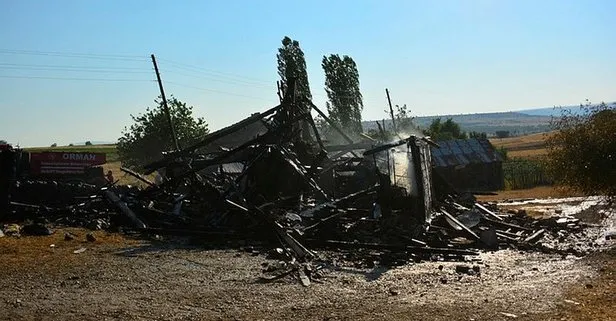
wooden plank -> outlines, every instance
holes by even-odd
[[[528,243],[536,241],[545,233],[545,229],[540,229],[524,240],[525,243]]]
[[[132,222],[134,227],[138,229],[144,229],[147,227],[123,201],[113,192],[107,189],[103,191],[103,195],[111,202]]]
[[[511,228],[519,230],[529,231],[533,231],[533,229],[528,228],[521,226],[513,224],[495,220],[485,217],[482,219],[486,220],[486,221],[498,226],[502,226],[507,228]]]
[[[458,220],[452,215],[446,212],[445,210],[441,209],[440,212],[457,225],[459,226],[471,236],[475,239],[480,241],[480,237],[474,232],[473,231]]]
[[[482,205],[478,203],[475,203],[475,206],[493,218],[497,219],[498,220],[503,221],[503,218],[499,216]]]

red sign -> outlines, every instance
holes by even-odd
[[[39,153],[31,153],[30,157],[31,165],[31,172],[34,174],[83,174],[86,167],[101,165],[106,163],[106,153],[72,152],[41,152]]]

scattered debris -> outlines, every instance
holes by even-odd
[[[44,236],[53,234],[53,231],[44,225],[39,223],[35,224],[30,224],[26,225],[21,228],[21,233],[25,235],[36,236]]]
[[[96,238],[92,233],[88,233],[86,236],[86,240],[89,242],[96,242],[97,239]]]
[[[76,250],[73,251],[74,254],[79,254],[84,252],[88,249],[84,247],[83,247],[81,248],[80,248]]]
[[[472,194],[457,192],[440,174],[432,171],[431,149],[439,147],[427,137],[412,136],[392,142],[380,142],[364,137],[351,138],[326,117],[326,121],[340,134],[346,144],[326,145],[315,126],[310,112],[311,108],[324,115],[311,101],[295,96],[291,89],[283,98],[280,105],[262,113],[256,113],[240,122],[209,134],[195,145],[165,153],[162,158],[144,167],[146,175],[156,172],[162,178],[153,183],[143,175],[127,168],[121,170],[147,183],[145,188],[111,185],[102,188],[82,183],[37,181],[17,181],[10,199],[10,219],[23,221],[44,220],[52,224],[85,227],[94,230],[131,230],[159,238],[163,235],[197,236],[212,242],[264,242],[274,251],[252,249],[248,252],[258,256],[265,251],[270,258],[284,263],[265,267],[264,272],[278,274],[261,280],[269,283],[292,274],[305,286],[310,286],[318,274],[317,264],[326,258],[314,250],[328,249],[331,256],[341,256],[365,265],[396,265],[425,260],[464,261],[484,250],[512,249],[576,255],[583,254],[583,249],[558,246],[560,240],[575,234],[585,227],[578,219],[566,215],[534,220],[524,212],[500,213],[496,204],[478,204]],[[48,235],[54,232],[41,223],[24,225],[7,225],[4,231],[7,235]],[[456,273],[479,275],[479,266],[457,265]],[[95,243],[96,237],[89,232],[85,239]],[[73,240],[76,236],[65,232],[65,241]],[[80,248],[73,253],[83,253],[87,248]],[[441,283],[446,284],[448,278],[442,277]]]
[[[460,274],[475,275],[479,275],[480,273],[480,267],[478,266],[472,266],[472,267],[465,265],[456,265],[455,269],[456,273]]]
[[[507,317],[510,318],[517,318],[518,316],[514,314],[509,313],[501,312],[502,315]]]
[[[400,290],[397,288],[390,288],[389,291],[390,295],[395,296],[399,295],[400,294]]]

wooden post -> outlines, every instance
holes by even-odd
[[[179,151],[180,149],[179,143],[178,143],[175,131],[167,101],[165,95],[160,75],[154,54],[151,54],[151,58],[153,63],[160,91],[163,102],[164,109],[169,126],[171,133],[174,146],[176,151]]]
[[[310,106],[321,115],[324,119],[326,121],[331,125],[333,129],[337,131],[349,144],[353,144],[353,140],[340,129],[332,120],[317,107],[313,104],[315,103],[310,102]]]
[[[388,101],[390,111],[392,122],[393,129],[394,133],[397,133],[397,127],[395,121],[395,117],[391,101],[389,92],[387,88],[385,89]]]

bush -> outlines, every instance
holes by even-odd
[[[616,106],[610,106],[604,103],[593,105],[589,103],[581,106],[581,113],[575,113],[570,110],[565,110],[562,116],[553,120],[551,125],[557,132],[547,139],[548,159],[549,169],[557,183],[570,187],[578,191],[589,195],[594,194],[606,195],[613,200],[616,196]]]
[[[119,157],[125,167],[139,167],[161,158],[163,152],[174,150],[171,131],[163,109],[162,101],[159,99],[154,102],[158,105],[154,108],[147,108],[145,114],[141,114],[136,116],[130,115],[135,123],[129,128],[125,128],[122,133],[124,135],[118,139],[117,149]],[[208,133],[208,126],[204,119],[192,117],[193,107],[186,104],[171,96],[168,103],[178,142],[181,146],[186,147],[195,143]]]

